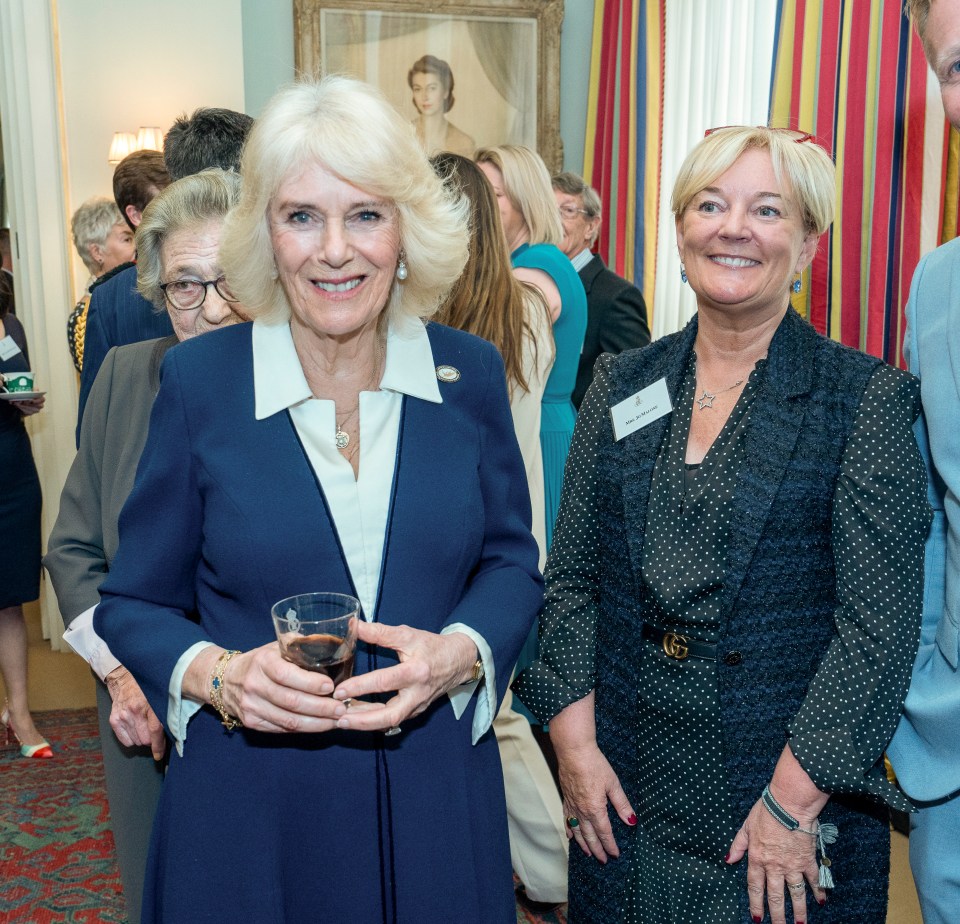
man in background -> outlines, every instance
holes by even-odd
[[[952,240],[924,257],[915,271],[907,311],[907,329],[903,351],[911,372],[920,377],[923,423],[918,423],[918,442],[930,466],[930,502],[935,515],[926,548],[923,619],[920,644],[902,718],[887,752],[901,786],[919,810],[911,815],[910,858],[925,924],[944,924],[960,915],[960,647],[960,429],[957,424],[960,401],[960,239]],[[907,0],[907,7],[939,84],[947,119],[960,129],[960,0]]]
[[[601,202],[596,192],[578,174],[567,172],[553,176],[552,182],[564,230],[561,248],[577,270],[585,289],[588,307],[588,322],[572,399],[578,409],[592,378],[595,360],[603,352],[617,353],[646,345],[651,341],[643,295],[636,286],[608,269],[601,257],[591,252],[601,227]]]
[[[76,438],[79,446],[79,432],[86,400],[100,366],[111,347],[171,335],[173,330],[166,312],[158,313],[136,290],[136,267],[134,262],[127,262],[102,275],[91,287],[91,300],[86,322]],[[160,151],[142,150],[130,154],[117,165],[113,178],[113,190],[116,204],[131,230],[136,230],[148,203],[171,182]]]
[[[111,347],[167,335],[173,331],[166,312],[158,312],[136,292],[136,267],[131,264],[124,268],[118,268],[107,286],[95,289],[88,312],[77,426],[77,443],[87,396],[102,362]],[[199,108],[189,117],[184,115],[177,119],[165,136],[162,167],[166,182],[152,193],[150,198],[168,183],[213,167],[229,170],[239,170],[241,152],[253,119],[245,114],[223,108]],[[122,212],[127,215],[117,193],[115,173],[115,197]],[[157,152],[151,152],[152,161],[162,156]],[[134,216],[139,225],[139,211]]]
[[[205,169],[217,167],[238,172],[242,148],[253,122],[252,117],[232,110],[219,108],[199,108],[189,118],[185,115],[178,118],[166,134],[164,141],[164,159],[167,171],[173,181],[198,173]]]

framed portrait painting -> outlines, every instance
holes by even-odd
[[[470,156],[475,147],[509,143],[528,145],[539,152],[552,172],[562,169],[563,154],[559,131],[559,59],[564,0],[334,0],[294,0],[296,66],[298,73],[321,75],[336,73],[352,75],[375,85],[414,124],[428,154],[447,149]]]

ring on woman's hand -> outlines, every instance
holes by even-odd
[[[797,893],[805,891],[805,883],[806,882],[802,881],[797,883],[787,883],[787,886],[790,891],[794,893]]]
[[[353,702],[352,698],[346,698],[341,702],[347,710],[352,706]]]
[[[575,816],[571,815],[566,818],[566,824],[572,829],[576,829],[579,825],[579,819]]]
[[[385,736],[393,736],[399,734],[402,730],[400,726],[392,726],[384,732]]]

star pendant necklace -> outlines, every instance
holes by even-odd
[[[699,410],[712,409],[714,401],[718,395],[734,389],[743,384],[744,380],[740,379],[735,383],[716,392],[710,393],[704,386],[703,394],[696,398]]]

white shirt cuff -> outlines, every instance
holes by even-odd
[[[497,711],[496,696],[495,667],[492,653],[485,639],[473,629],[463,624],[456,623],[447,626],[441,630],[441,635],[459,632],[469,637],[476,645],[484,670],[483,685],[479,693],[472,728],[472,742],[474,746],[490,728]],[[478,685],[479,681],[470,681],[449,691],[448,695],[456,717],[459,721]]]
[[[189,666],[199,653],[208,647],[214,646],[212,642],[203,641],[195,643],[183,653],[176,663],[169,682],[168,697],[167,728],[174,741],[178,755],[182,757],[187,725],[189,721],[202,707],[202,703],[186,700],[182,696],[182,685],[185,674]]]
[[[93,615],[97,606],[92,606],[73,619],[63,635],[64,641],[81,657],[88,663],[100,680],[104,681],[107,675],[121,665],[112,653],[104,640],[98,636],[93,626]]]

